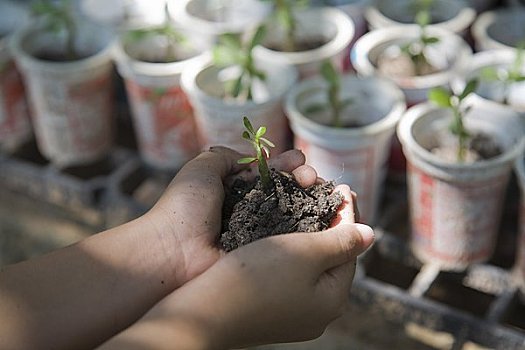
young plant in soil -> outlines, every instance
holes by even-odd
[[[177,46],[189,45],[187,39],[174,27],[169,19],[168,13],[166,14],[164,23],[162,25],[148,28],[139,28],[126,31],[125,38],[126,43],[136,43],[151,37],[157,36],[165,39],[166,44],[164,58],[152,63],[166,63],[175,62],[180,59],[177,54]]]
[[[247,117],[243,117],[243,123],[246,129],[241,136],[246,140],[251,143],[254,148],[256,153],[256,157],[248,157],[242,158],[237,162],[240,164],[247,164],[257,162],[261,181],[264,190],[269,192],[273,187],[273,185],[266,159],[270,156],[270,151],[268,147],[275,147],[274,143],[263,137],[266,132],[266,127],[262,126],[255,130]]]
[[[274,145],[262,136],[266,133],[266,127],[261,127],[255,130],[248,118],[243,118],[243,122],[246,129],[243,133],[243,137],[254,146],[255,156],[240,159],[239,163],[248,163],[257,162],[260,175],[255,181],[244,181],[238,178],[233,185],[225,188],[226,195],[223,207],[222,224],[222,232],[220,236],[220,246],[226,251],[230,251],[256,240],[273,235],[295,232],[316,232],[328,228],[343,201],[342,195],[333,192],[334,182],[327,182],[303,188],[297,183],[291,174],[269,169],[265,159],[269,156],[269,148]]]
[[[65,36],[65,41],[66,45],[63,59],[67,61],[76,60],[80,58],[80,55],[76,49],[75,44],[77,32],[77,27],[73,15],[70,0],[50,1],[39,0],[33,3],[31,7],[31,10],[34,16],[43,20],[45,24],[45,30],[56,34],[57,35],[61,33]],[[52,60],[57,60],[59,59],[53,56]]]
[[[226,76],[224,80],[224,84],[227,97],[235,99],[241,103],[253,99],[253,84],[255,80],[264,81],[266,78],[265,73],[256,68],[253,56],[253,49],[261,43],[266,33],[265,26],[259,26],[248,40],[243,41],[240,34],[227,33],[220,36],[218,44],[213,49],[213,61],[215,65],[223,69],[221,75]]]
[[[509,95],[512,84],[525,81],[525,75],[521,72],[523,71],[525,42],[521,42],[517,47],[514,62],[508,67],[484,67],[480,73],[480,78],[485,81],[500,82],[503,86],[503,99],[501,102],[504,104],[508,104]]]
[[[349,99],[341,100],[340,95],[341,85],[340,76],[331,62],[328,60],[322,63],[320,71],[321,75],[328,85],[327,92],[327,99],[328,103],[320,103],[311,105],[306,108],[305,113],[310,114],[320,112],[327,109],[331,111],[332,117],[332,126],[338,128],[344,127],[341,120],[341,114],[344,109],[354,101],[350,97]]]
[[[294,8],[309,5],[309,0],[260,0],[272,3],[274,9],[273,14],[277,21],[283,28],[285,35],[285,39],[283,44],[282,51],[289,52],[293,52],[297,51],[296,34],[297,23],[294,14]]]
[[[443,108],[447,108],[451,110],[453,115],[453,118],[449,126],[449,130],[457,139],[457,162],[464,163],[469,141],[472,137],[471,133],[466,129],[463,122],[463,118],[466,111],[461,102],[471,93],[476,90],[478,83],[478,79],[471,79],[466,85],[463,91],[459,94],[454,94],[445,88],[439,87],[431,89],[428,96],[430,101]]]
[[[432,67],[427,58],[425,52],[429,44],[430,45],[439,42],[440,40],[436,37],[427,36],[426,29],[431,20],[431,17],[429,8],[432,1],[419,1],[419,9],[415,17],[415,21],[418,25],[420,29],[419,31],[420,35],[416,40],[401,47],[401,51],[409,57],[413,64],[416,76],[427,74],[432,71]]]

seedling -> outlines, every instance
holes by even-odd
[[[453,94],[449,91],[441,87],[431,89],[428,96],[430,101],[434,102],[437,105],[444,108],[449,108],[453,114],[453,118],[449,128],[450,132],[458,138],[457,161],[462,164],[465,160],[465,156],[467,148],[467,141],[471,138],[471,134],[464,128],[463,118],[466,111],[461,105],[463,100],[471,93],[476,90],[478,83],[478,79],[471,79],[466,85],[463,91],[459,95]]]
[[[327,103],[314,104],[305,109],[305,113],[315,113],[326,109],[330,109],[332,113],[332,125],[337,128],[343,127],[341,120],[341,113],[344,108],[354,101],[351,99],[340,100],[340,92],[341,88],[340,77],[338,73],[331,62],[327,60],[322,63],[320,72],[322,76],[328,85],[327,94]]]
[[[256,68],[253,56],[253,49],[261,43],[266,33],[265,26],[259,26],[247,41],[242,40],[241,34],[228,33],[220,36],[218,44],[213,49],[213,60],[215,65],[222,68],[227,68],[223,72],[229,71],[234,73],[233,78],[225,79],[225,89],[227,95],[241,101],[251,100],[253,97],[252,86],[256,78],[263,81],[267,78],[264,73]],[[234,66],[234,71],[230,70]]]
[[[295,35],[297,26],[296,20],[293,12],[295,7],[306,6],[309,2],[309,0],[261,0],[263,1],[272,2],[274,9],[273,14],[282,27],[284,31],[285,35],[285,41],[283,47],[285,51],[290,52],[294,52],[296,49]]]
[[[46,30],[57,34],[63,32],[65,36],[66,48],[65,58],[68,60],[75,60],[79,58],[79,55],[75,48],[75,41],[77,32],[77,28],[72,13],[71,2],[68,0],[53,1],[47,0],[39,0],[32,4],[31,10],[34,15],[43,19]]]
[[[512,84],[525,81],[525,75],[521,72],[523,71],[525,42],[523,41],[517,46],[514,60],[511,65],[507,68],[485,67],[481,70],[480,74],[481,80],[492,81],[500,81],[503,85],[503,99],[502,103],[508,104],[510,89]]]
[[[166,42],[165,62],[172,62],[177,61],[176,47],[180,45],[186,45],[188,44],[186,39],[172,24],[167,13],[166,14],[164,22],[161,26],[146,28],[141,28],[129,30],[126,34],[126,40],[129,42],[137,42],[143,40],[148,37],[155,36],[165,37]]]
[[[421,29],[419,31],[420,35],[417,39],[401,47],[401,51],[409,56],[414,65],[416,75],[422,75],[424,71],[424,68],[430,66],[425,53],[427,46],[439,42],[439,38],[426,35],[426,29],[431,20],[430,7],[433,1],[431,0],[420,0],[415,4],[418,4],[418,10],[415,17],[415,21]]]
[[[267,131],[266,127],[262,126],[255,130],[247,117],[243,117],[243,123],[246,130],[242,133],[242,137],[246,140],[251,143],[256,153],[256,157],[246,157],[238,160],[238,164],[249,164],[254,162],[258,162],[258,168],[262,185],[265,191],[271,190],[273,186],[273,182],[271,179],[269,170],[266,159],[270,157],[270,151],[269,147],[275,147],[274,143],[263,137]]]

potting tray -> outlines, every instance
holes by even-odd
[[[452,349],[462,349],[466,343],[497,349],[525,349],[525,298],[521,297],[512,273],[517,235],[519,192],[513,178],[509,186],[497,248],[492,260],[487,263],[471,266],[467,271],[456,273],[441,271],[432,265],[424,265],[411,253],[408,243],[409,229],[406,185],[402,182],[387,181],[378,223],[375,228],[377,236],[376,244],[362,258],[352,292],[352,302],[366,309],[381,313],[385,319],[404,325],[410,324],[448,338],[452,344]],[[72,219],[82,221],[97,228],[114,226],[138,216],[152,205],[168,184],[174,174],[152,170],[141,161],[134,148],[120,145],[91,174],[79,173],[76,168],[58,169],[46,162],[39,154],[34,144],[29,144],[15,154],[0,156],[0,186],[19,192],[60,208],[70,214]]]

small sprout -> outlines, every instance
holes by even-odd
[[[320,71],[322,76],[327,83],[328,84],[327,95],[328,104],[315,104],[308,107],[305,112],[308,113],[314,113],[326,109],[330,109],[332,112],[332,125],[337,128],[342,128],[341,113],[344,108],[354,101],[351,99],[341,100],[340,95],[341,85],[340,80],[340,76],[333,65],[328,59],[322,63]]]
[[[267,129],[263,126],[259,127],[256,131],[247,117],[243,117],[243,123],[246,130],[243,132],[242,137],[246,140],[251,143],[256,152],[256,157],[246,157],[238,160],[238,164],[249,164],[257,161],[261,180],[264,189],[268,191],[273,187],[273,183],[271,179],[269,170],[266,159],[270,157],[270,151],[269,147],[273,148],[275,145],[267,139],[263,137],[265,134]]]
[[[465,161],[465,155],[467,148],[467,141],[471,138],[471,134],[464,128],[463,118],[465,111],[460,104],[468,95],[476,90],[478,83],[478,79],[471,79],[466,85],[463,91],[458,95],[453,94],[449,91],[441,87],[434,88],[429,91],[428,99],[438,106],[444,108],[449,108],[453,114],[453,118],[449,128],[450,132],[458,138],[457,161],[461,163]]]
[[[237,67],[241,71],[232,79],[225,80],[225,89],[228,96],[244,101],[253,99],[252,86],[255,79],[263,81],[267,78],[264,73],[256,68],[253,56],[253,49],[261,43],[266,33],[265,26],[259,26],[253,34],[251,38],[245,42],[242,41],[240,34],[227,33],[219,36],[219,42],[213,49],[213,63],[219,67],[228,69],[232,67]]]
[[[167,46],[166,44],[165,62],[173,62],[177,60],[176,49],[177,45],[186,45],[188,44],[187,40],[179,31],[175,29],[169,18],[166,7],[165,19],[163,25],[147,28],[142,28],[132,29],[126,32],[126,40],[129,42],[136,42],[141,41],[151,36],[161,36],[166,38]]]
[[[480,79],[487,81],[500,81],[503,85],[503,99],[502,103],[508,104],[510,89],[512,84],[525,81],[525,75],[522,73],[523,69],[524,59],[525,41],[521,41],[518,45],[515,52],[516,54],[511,66],[507,68],[485,67],[480,71]]]
[[[274,16],[283,28],[285,34],[284,51],[291,52],[296,51],[295,34],[297,26],[295,17],[293,13],[295,7],[305,6],[309,4],[309,0],[261,0],[264,1],[271,2],[274,8],[273,13]]]
[[[32,4],[31,9],[33,15],[42,18],[45,24],[45,29],[51,32],[58,33],[63,32],[66,39],[66,59],[71,60],[75,60],[79,58],[79,55],[75,48],[75,43],[77,28],[73,16],[70,0],[50,1],[52,0],[38,0]]]
[[[416,9],[415,22],[420,27],[419,36],[417,39],[401,47],[401,51],[408,55],[413,63],[416,75],[423,75],[425,67],[430,66],[425,53],[427,46],[439,42],[439,38],[426,35],[426,28],[431,22],[430,8],[434,0],[419,0],[414,2],[414,8]]]

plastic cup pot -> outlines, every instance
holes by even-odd
[[[523,40],[523,34],[525,31],[525,9],[522,7],[513,7],[515,8],[502,9],[490,11],[480,14],[472,26],[471,30],[475,45],[476,50],[479,51],[494,49],[515,49]]]
[[[166,62],[166,44],[161,38],[152,35],[147,39],[136,41],[126,41],[124,36],[120,37],[115,46],[114,55],[119,73],[123,78],[130,103],[134,130],[137,137],[141,157],[150,166],[160,169],[177,169],[197,154],[201,148],[197,138],[193,109],[187,97],[180,84],[181,73],[197,60],[200,50],[195,48],[180,46],[176,50],[177,61]]]
[[[0,149],[8,153],[14,151],[21,145],[32,138],[32,131],[28,106],[25,93],[25,88],[21,77],[13,59],[8,43],[12,33],[25,23],[28,18],[27,10],[13,2],[0,2],[0,33]]]
[[[59,61],[65,50],[65,40],[35,25],[14,33],[10,47],[23,76],[28,91],[38,148],[44,156],[58,167],[88,164],[105,156],[110,152],[113,138],[112,126],[113,102],[111,48],[113,36],[102,27],[81,23],[78,28],[78,34],[75,44],[82,58],[68,61]]]
[[[461,163],[445,161],[431,150],[443,142],[439,135],[447,135],[452,112],[434,106],[428,103],[420,104],[409,109],[399,122],[397,132],[403,146],[403,150],[408,161],[408,183],[411,231],[411,246],[416,256],[425,263],[438,264],[442,270],[462,270],[472,264],[487,261],[493,253],[498,232],[503,202],[508,181],[514,162],[522,154],[525,144],[524,131],[518,114],[489,101],[472,100],[468,98],[464,101],[472,107],[464,117],[465,127],[472,133],[481,133],[490,137],[501,149],[501,153],[495,157],[470,163]]]
[[[285,33],[279,25],[270,21],[267,26],[268,32],[262,45],[256,47],[254,52],[256,56],[269,62],[278,62],[290,64],[296,67],[301,79],[318,74],[321,63],[326,60],[330,60],[341,72],[355,31],[354,24],[348,15],[341,10],[329,7],[322,7],[296,11],[297,29],[295,36],[295,42],[304,46],[300,50],[292,51],[285,51],[282,47],[285,40]]]
[[[294,86],[287,96],[285,104],[285,110],[294,135],[295,148],[301,149],[306,156],[306,161],[317,170],[320,177],[349,185],[358,194],[361,219],[365,222],[373,224],[377,217],[378,205],[387,171],[386,161],[388,157],[391,139],[395,131],[396,125],[406,108],[403,94],[399,88],[386,79],[374,77],[361,78],[353,75],[344,75],[341,79],[341,100],[350,101],[341,114],[341,127],[333,126],[333,116],[327,103],[327,83],[320,77],[306,79]],[[311,111],[312,106],[327,105],[321,111]]]
[[[284,96],[297,80],[297,71],[293,66],[283,63],[271,63],[256,58],[256,66],[266,74],[266,81],[253,85],[253,99],[242,102],[232,99],[224,98],[225,93],[224,85],[220,80],[221,69],[213,65],[209,55],[203,55],[198,63],[182,73],[182,87],[187,94],[195,111],[198,132],[201,143],[205,147],[220,145],[227,146],[244,153],[253,153],[251,145],[241,138],[244,130],[242,120],[243,116],[249,117],[254,127],[267,126],[267,132],[266,137],[276,145],[274,152],[278,153],[287,149],[289,142],[289,130],[282,106]]]

